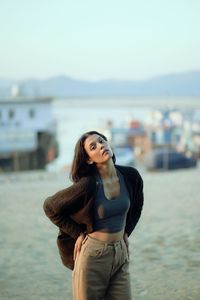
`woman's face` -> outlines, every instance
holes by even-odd
[[[113,154],[112,150],[110,146],[107,141],[97,134],[93,134],[86,138],[84,145],[84,148],[89,158],[88,163],[94,163],[99,164],[107,162],[108,160],[112,158]]]

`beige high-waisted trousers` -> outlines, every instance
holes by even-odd
[[[127,247],[123,239],[113,243],[106,243],[91,237],[87,235],[83,241],[80,253],[78,255],[75,262],[75,266],[72,275],[72,282],[73,300],[131,300],[131,296],[130,277],[128,268],[129,262]]]

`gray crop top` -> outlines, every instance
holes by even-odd
[[[128,191],[122,174],[117,170],[117,174],[119,178],[120,184],[120,192],[119,196],[111,200],[107,199],[104,193],[103,183],[99,175],[98,179],[99,186],[94,203],[94,220],[93,227],[94,231],[100,231],[104,232],[113,233],[121,231],[125,227],[126,217],[128,210],[130,206],[130,200]]]

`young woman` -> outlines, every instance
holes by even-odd
[[[71,172],[71,177],[74,183],[69,187],[60,191],[45,200],[44,207],[44,211],[51,221],[59,227],[59,232],[57,240],[60,254],[64,265],[72,269],[73,297],[74,300],[101,300],[105,299],[120,300],[131,300],[131,291],[129,271],[129,251],[128,238],[135,227],[140,217],[143,205],[143,181],[137,170],[131,167],[119,166],[115,164],[115,156],[105,136],[99,132],[91,131],[82,135],[76,144],[74,157]]]

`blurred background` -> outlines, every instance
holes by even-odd
[[[200,116],[200,22],[199,18],[200,4],[198,0],[138,1],[90,1],[47,0],[40,1],[8,0],[1,3],[0,8],[1,57],[0,62],[0,189],[2,253],[0,261],[2,265],[0,286],[3,299],[71,299],[71,272],[61,267],[55,243],[57,230],[44,215],[42,205],[46,197],[70,184],[68,177],[75,144],[82,133],[89,130],[98,130],[107,136],[114,150],[118,164],[136,167],[143,177],[145,184],[145,203],[143,217],[131,239],[133,258],[130,266],[134,299],[200,299],[200,291],[198,281],[200,270],[200,255],[198,251],[200,244],[199,202]]]

